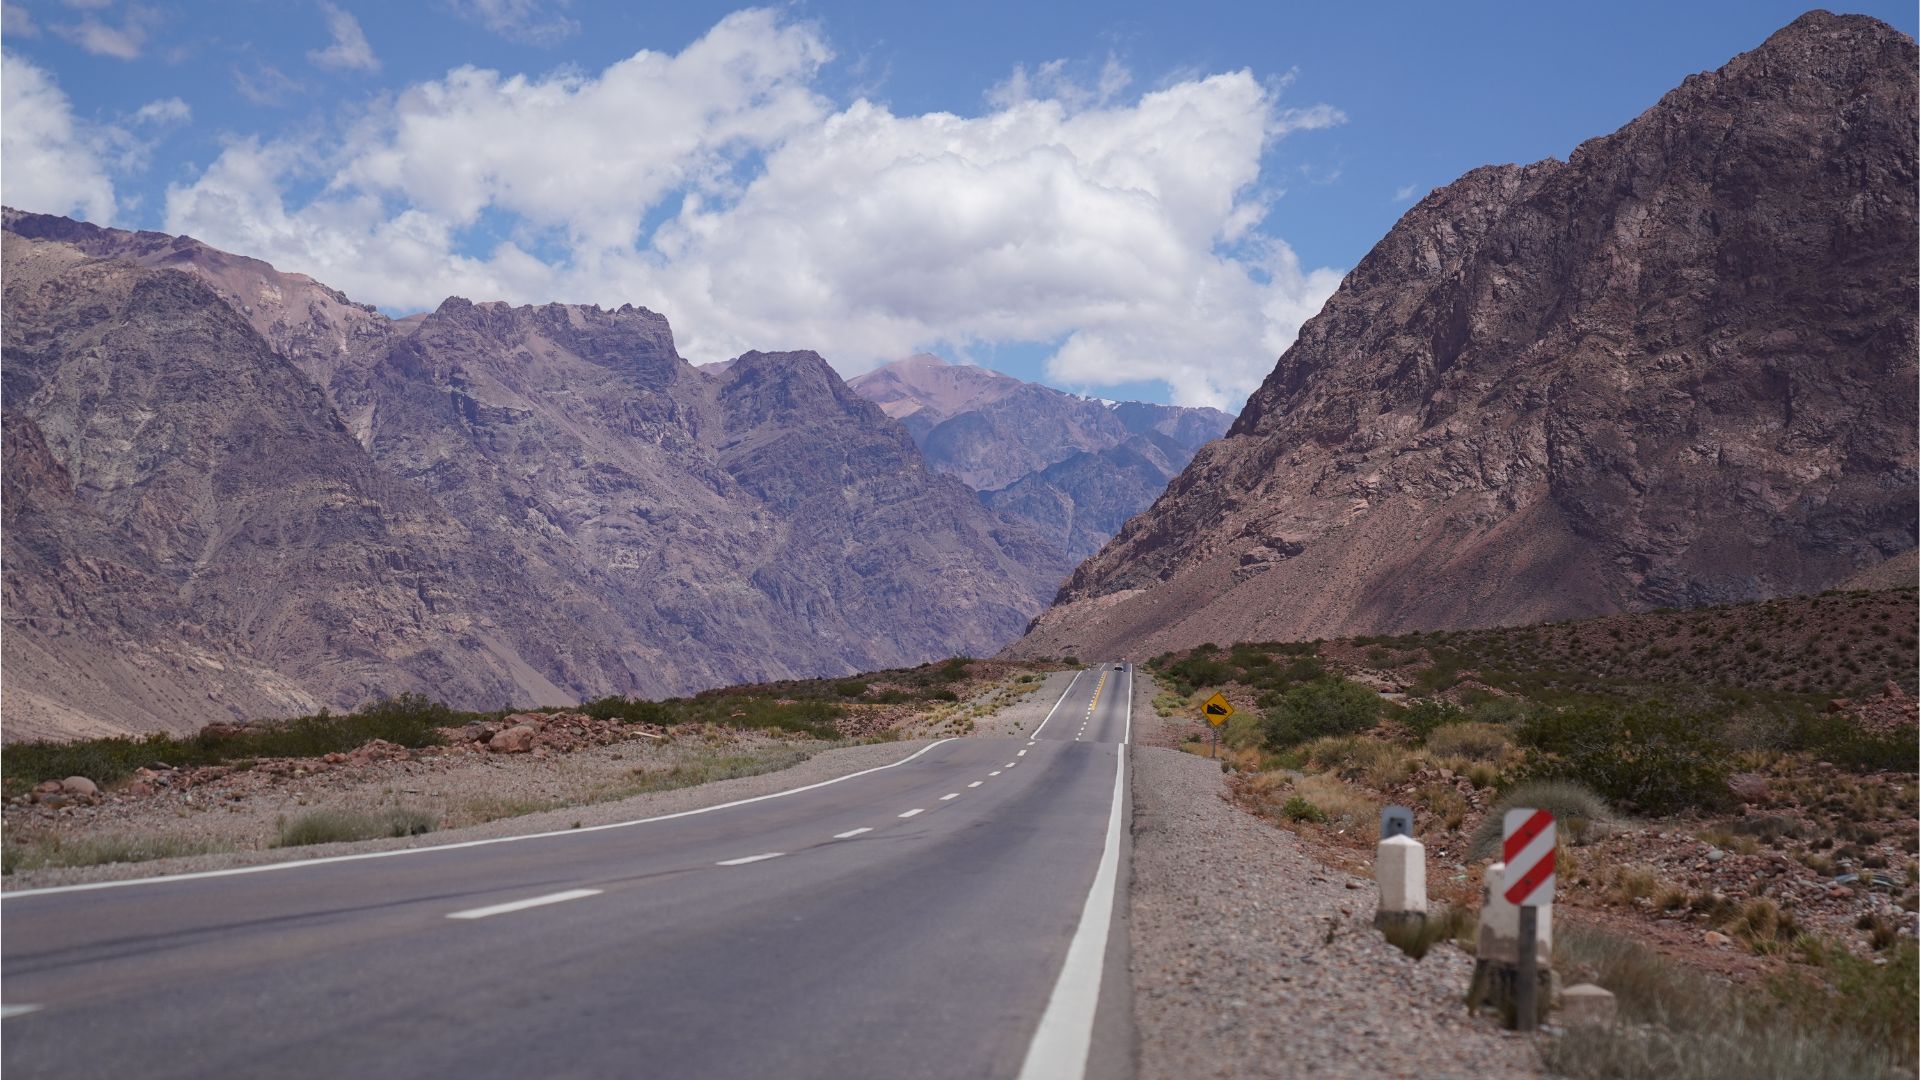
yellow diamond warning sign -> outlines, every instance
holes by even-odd
[[[1234,713],[1235,709],[1221,694],[1216,692],[1202,706],[1203,712],[1209,723],[1216,727],[1223,725]]]

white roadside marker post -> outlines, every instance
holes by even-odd
[[[1375,922],[1377,928],[1392,923],[1423,921],[1428,913],[1423,843],[1412,837],[1412,812],[1404,807],[1390,806],[1383,810],[1381,820],[1381,839],[1376,848],[1375,878],[1379,893]]]

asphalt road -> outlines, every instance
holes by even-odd
[[[1128,875],[1124,771],[1132,677],[1109,666],[1080,673],[1036,735],[938,742],[905,762],[787,794],[618,827],[191,877],[7,894],[0,898],[0,1065],[10,1080],[83,1074],[153,1077],[588,1077],[1055,1078],[1130,1076],[1132,1056],[1122,896]]]

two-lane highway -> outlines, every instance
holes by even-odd
[[[596,828],[164,878],[12,893],[0,898],[1,1063],[9,1077],[59,1076],[74,1069],[155,1077],[274,1076],[1021,1077],[1026,1080],[1126,1074],[1131,1062],[1121,897],[1126,879],[1126,744],[1130,731],[1131,674],[1109,665],[1075,674],[1044,721],[1025,737],[939,741],[894,764],[769,797]]]

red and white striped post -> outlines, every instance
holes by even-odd
[[[1536,1031],[1538,1020],[1538,959],[1535,942],[1538,931],[1538,907],[1551,903],[1554,892],[1554,873],[1557,856],[1556,832],[1553,815],[1546,810],[1516,809],[1508,811],[1503,820],[1505,875],[1504,899],[1519,908],[1519,924],[1515,996],[1516,1028],[1524,1032]]]

